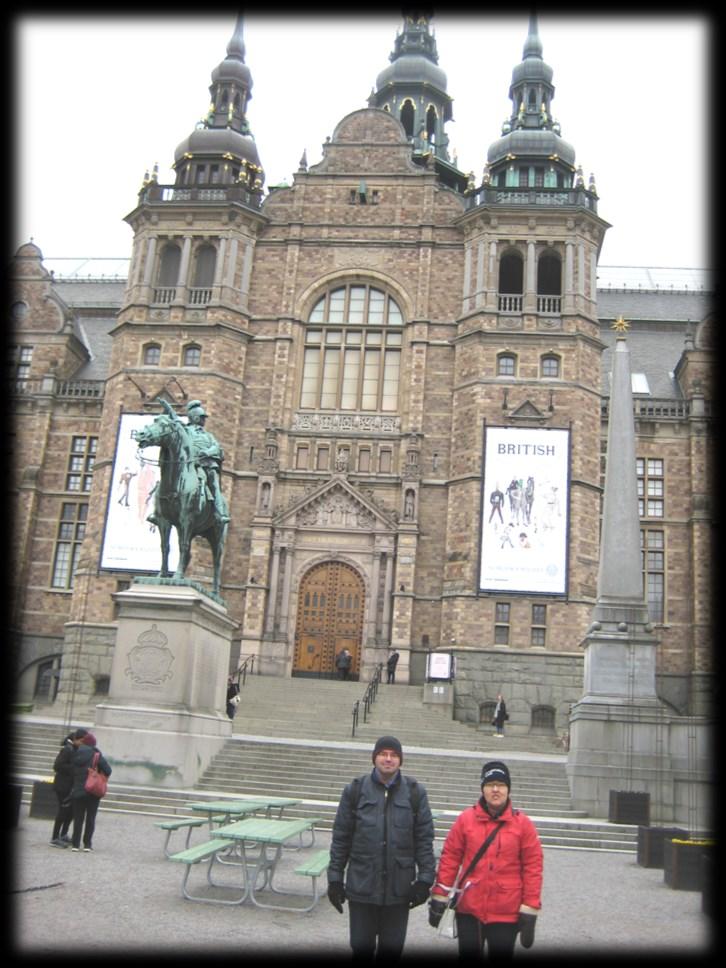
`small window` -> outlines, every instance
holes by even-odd
[[[504,645],[509,644],[510,616],[511,607],[509,603],[497,602],[495,606],[495,616],[494,639],[495,644],[499,644]]]
[[[541,374],[543,378],[558,378],[560,375],[560,358],[553,354],[549,354],[541,358]]]
[[[664,496],[665,492],[664,471],[664,463],[662,459],[645,459],[639,458],[636,462],[639,509],[639,517],[645,517],[664,518]]]
[[[189,367],[199,367],[201,362],[201,348],[198,346],[189,346],[184,349],[183,365]]]
[[[366,473],[370,471],[371,461],[370,462],[371,454],[370,449],[366,448],[361,448],[358,452],[358,472]]]
[[[329,468],[330,451],[328,446],[321,446],[317,448],[316,455],[316,470],[328,470]]]
[[[392,451],[385,449],[387,450],[381,450],[379,454],[379,473],[391,473],[392,467]]]
[[[555,726],[555,711],[552,707],[544,705],[539,705],[532,708],[531,717],[531,726],[533,730],[537,730],[545,732],[554,732]]]
[[[88,493],[90,490],[97,446],[97,437],[73,436],[71,444],[71,450],[68,461],[66,479],[66,491]]]
[[[665,608],[665,533],[661,530],[646,530],[641,532],[641,550],[645,599],[647,603],[649,617],[652,622],[660,623],[664,622]]]
[[[158,366],[160,362],[161,348],[158,344],[149,344],[144,348],[143,355],[143,365],[152,366]]]
[[[544,647],[546,644],[547,605],[534,604],[532,607],[531,630],[531,645],[534,647]]]
[[[308,468],[309,449],[307,445],[297,446],[295,466],[297,469],[303,470]]]
[[[516,355],[506,353],[504,354],[500,354],[497,359],[497,376],[516,376]]]

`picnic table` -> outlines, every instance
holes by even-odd
[[[257,893],[266,889],[282,896],[309,896],[295,892],[278,890],[274,884],[274,876],[282,854],[283,847],[293,838],[300,837],[304,831],[313,830],[312,844],[314,840],[314,826],[318,818],[297,819],[291,820],[250,817],[215,829],[215,840],[232,840],[238,847],[237,852],[243,864],[247,898],[257,907],[276,910],[309,911],[316,904],[319,896],[317,878],[327,869],[328,851],[320,851],[318,858],[318,870],[309,865],[295,871],[312,877],[313,883],[312,903],[304,908],[287,904],[272,904],[259,900]]]
[[[196,801],[187,803],[186,806],[196,812],[205,812],[209,815],[210,829],[215,816],[223,816],[226,822],[230,822],[233,817],[264,811],[267,817],[271,817],[274,809],[278,810],[278,818],[282,818],[285,807],[298,805],[303,801],[299,799],[289,798],[267,797],[262,796],[249,799],[228,799],[213,801]]]
[[[301,836],[304,831],[311,830],[314,838],[314,824],[320,821],[316,818],[288,820],[256,817],[248,817],[216,829],[212,840],[172,855],[168,859],[187,865],[181,887],[183,898],[213,904],[240,905],[248,900],[257,907],[302,913],[312,910],[320,896],[318,880],[327,869],[329,862],[329,850],[322,850],[305,858],[294,872],[312,879],[312,893],[277,889],[274,883],[274,877],[284,848],[291,839]],[[191,868],[203,862],[207,862],[207,881],[211,887],[235,890],[235,896],[223,898],[190,893],[187,886]],[[242,875],[233,882],[221,883],[213,879],[214,865],[232,862]],[[261,900],[257,894],[266,889],[282,897],[311,900],[306,906],[287,903],[272,904]]]

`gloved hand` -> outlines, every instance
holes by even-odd
[[[533,945],[535,937],[535,929],[537,916],[533,914],[520,912],[517,925],[520,936],[520,942],[524,948],[529,948]]]
[[[328,887],[327,894],[329,900],[339,913],[343,914],[343,903],[346,901],[347,897],[344,886],[342,882],[331,882]]]
[[[411,886],[409,902],[409,908],[413,908],[425,903],[429,897],[431,885],[417,880]]]
[[[435,928],[438,926],[442,916],[447,906],[447,902],[445,901],[435,899],[432,897],[429,902],[429,911],[428,915],[429,925]]]

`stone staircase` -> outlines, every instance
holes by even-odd
[[[592,819],[572,808],[565,770],[565,755],[556,751],[551,737],[493,737],[490,733],[452,720],[442,708],[421,705],[422,686],[381,686],[366,723],[361,709],[355,736],[351,736],[353,702],[362,698],[366,684],[292,678],[248,677],[233,725],[233,735],[193,790],[174,790],[111,784],[101,810],[135,812],[159,818],[193,815],[185,805],[189,800],[261,794],[299,798],[303,802],[285,812],[291,816],[319,816],[321,829],[330,829],[342,788],[350,779],[371,769],[371,748],[380,734],[396,734],[404,747],[404,771],[425,784],[436,819],[436,833],[439,846],[456,815],[478,798],[480,767],[487,758],[506,758],[513,776],[513,802],[534,819],[544,846],[630,852],[636,849],[637,827]],[[23,784],[23,802],[30,802],[33,780],[49,778],[59,744],[67,731],[61,719],[35,713],[16,717],[11,744],[12,775]],[[93,725],[92,706],[75,716],[72,725]]]

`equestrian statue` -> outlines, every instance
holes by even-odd
[[[155,417],[152,423],[136,432],[135,439],[140,449],[150,446],[159,446],[160,480],[154,494],[154,508],[147,520],[158,527],[161,546],[161,566],[159,577],[183,580],[190,560],[192,539],[199,535],[207,540],[212,551],[214,572],[212,590],[214,596],[219,599],[222,557],[230,518],[226,501],[221,489],[220,475],[224,454],[219,442],[204,426],[207,415],[200,401],[192,400],[187,405],[188,424],[184,423],[165,399],[157,398],[165,412]],[[179,547],[179,561],[173,577],[169,570],[169,539],[172,526],[176,528]]]

